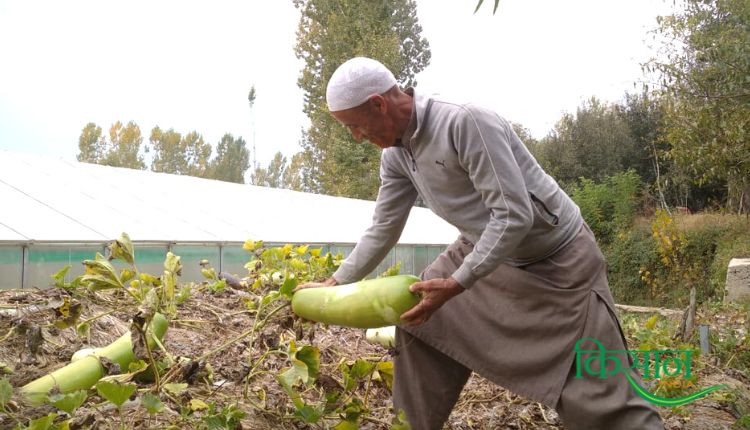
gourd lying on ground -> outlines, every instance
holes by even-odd
[[[421,279],[410,275],[397,275],[335,286],[303,289],[297,291],[292,298],[292,310],[299,316],[308,320],[329,324],[358,328],[377,328],[401,323],[400,316],[419,302],[420,296],[409,291],[409,286]]]
[[[71,363],[60,369],[39,378],[27,384],[20,389],[23,396],[33,405],[38,405],[44,402],[49,392],[55,387],[62,393],[88,389],[96,384],[105,374],[105,370],[100,361],[100,357],[105,358],[119,365],[123,372],[127,372],[128,365],[135,360],[130,332],[129,331],[106,347],[94,349],[86,349],[75,353]],[[156,345],[153,336],[161,339],[166,331],[168,324],[167,320],[163,315],[156,313],[153,318],[148,330],[150,334],[147,336],[149,348],[153,349]]]
[[[367,329],[365,334],[368,341],[372,343],[379,344],[386,348],[390,348],[394,347],[395,343],[395,326],[385,326],[387,327],[375,328]]]

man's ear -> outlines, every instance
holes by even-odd
[[[387,103],[385,99],[382,95],[378,94],[373,94],[375,95],[370,96],[368,100],[371,110],[379,113],[384,114],[387,110]]]

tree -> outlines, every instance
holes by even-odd
[[[217,146],[217,150],[215,158],[211,161],[209,171],[208,177],[215,179],[229,182],[244,183],[244,175],[250,165],[249,158],[249,153],[244,140],[240,137],[235,139],[231,134],[227,133],[221,139]]]
[[[109,148],[105,157],[101,164],[117,167],[123,167],[142,170],[146,168],[143,157],[140,153],[141,147],[143,140],[140,129],[132,120],[127,125],[123,126],[121,122],[117,121],[109,130]]]
[[[170,128],[169,130],[163,131],[157,126],[152,129],[150,137],[150,144],[154,151],[154,155],[151,166],[151,170],[156,172],[171,173],[181,173],[186,167],[185,159],[181,149],[181,135]]]
[[[567,113],[559,120],[551,134],[544,139],[540,149],[545,169],[558,180],[564,183],[571,183],[582,177],[600,182],[607,177],[631,168],[638,151],[627,124],[614,106],[601,102],[594,97],[577,109],[576,115]]]
[[[286,168],[287,160],[281,152],[277,152],[267,168],[256,166],[253,173],[251,175],[250,183],[254,185],[263,186],[274,188],[282,188],[282,178]]]
[[[206,176],[212,149],[210,144],[204,142],[203,137],[195,131],[191,132],[184,136],[171,129],[163,131],[157,126],[151,130],[150,143],[155,152],[151,167],[152,171],[202,177]]]
[[[77,156],[77,160],[82,162],[98,164],[102,162],[105,157],[105,152],[107,149],[107,144],[102,134],[102,128],[93,123],[88,123],[82,130],[79,140],[79,153]]]
[[[379,60],[392,71],[402,86],[412,86],[416,84],[414,76],[429,64],[430,54],[428,42],[421,35],[422,30],[416,15],[416,3],[412,0],[377,1],[363,0],[294,0],[295,5],[301,12],[295,49],[297,57],[303,60],[305,65],[298,82],[305,95],[304,110],[312,123],[302,138],[303,158],[306,172],[302,176],[307,178],[312,191],[357,198],[375,199],[379,183],[379,150],[369,143],[356,143],[345,129],[332,118],[327,109],[325,97],[326,84],[337,67],[353,56],[365,56]]]
[[[288,189],[299,191],[308,191],[305,185],[304,168],[304,153],[297,153],[292,158],[289,164],[284,170],[282,180],[282,187]]]
[[[212,148],[210,144],[205,142],[201,134],[196,131],[192,131],[183,137],[181,142],[185,155],[187,165],[183,174],[198,177],[206,177],[209,169]]]
[[[750,4],[747,0],[682,0],[684,7],[680,12],[660,19],[658,31],[665,41],[662,47],[665,60],[655,60],[646,65],[646,70],[659,73],[662,85],[660,91],[666,103],[665,118],[665,135],[672,147],[670,154],[678,165],[687,168],[699,185],[715,179],[726,183],[730,197],[727,205],[741,209],[750,196],[750,78]]]
[[[618,106],[620,114],[628,126],[637,150],[633,152],[636,157],[632,159],[630,167],[634,169],[644,183],[652,186],[658,201],[658,205],[663,209],[668,209],[666,187],[668,182],[667,178],[673,164],[668,158],[669,145],[664,141],[662,132],[663,124],[663,107],[658,98],[653,97],[646,91],[640,94],[634,94],[626,93],[623,103]]]

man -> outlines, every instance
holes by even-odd
[[[359,57],[345,62],[336,70],[327,86],[327,102],[332,115],[359,141],[364,138],[382,149],[380,173],[382,179],[372,224],[339,269],[322,285],[332,285],[358,281],[374,270],[398,240],[415,199],[420,196],[431,210],[458,228],[462,236],[432,263],[410,289],[422,295],[421,302],[401,317],[407,324],[397,329],[393,403],[396,410],[403,409],[414,430],[441,429],[472,371],[513,391],[557,409],[567,429],[647,429],[664,428],[653,406],[634,394],[623,375],[607,378],[575,378],[575,343],[582,338],[596,338],[608,350],[626,350],[607,283],[604,259],[578,208],[551,177],[544,172],[513,131],[509,123],[490,110],[468,104],[458,104],[419,94],[412,88],[401,91],[392,73],[376,60]]]

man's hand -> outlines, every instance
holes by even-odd
[[[410,286],[410,291],[421,294],[423,299],[414,307],[405,313],[401,315],[401,319],[408,325],[412,326],[421,324],[427,321],[435,311],[450,299],[464,291],[464,289],[457,281],[452,278],[445,279],[433,279],[415,283]]]
[[[337,281],[332,277],[322,282],[310,282],[302,284],[296,287],[292,292],[295,292],[301,289],[310,288],[324,287],[337,285]]]

